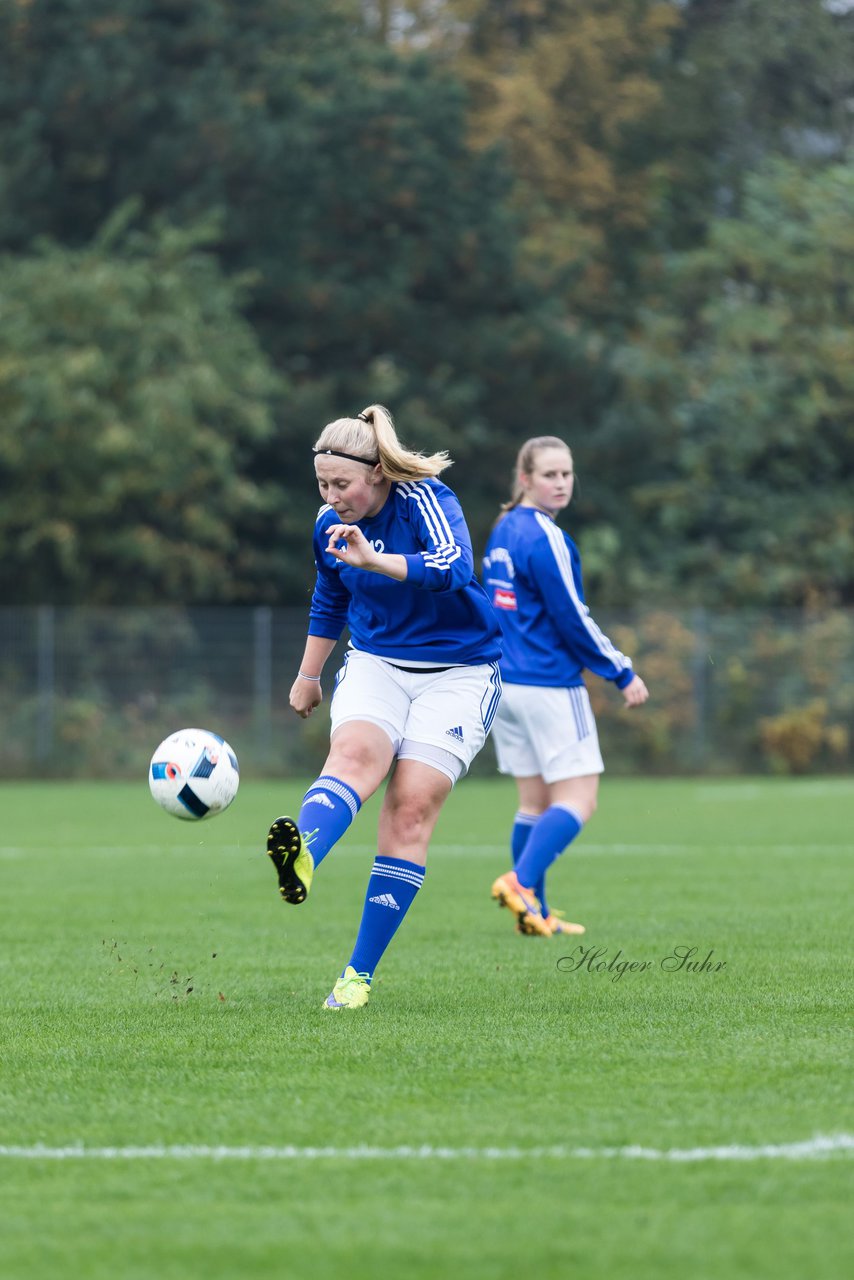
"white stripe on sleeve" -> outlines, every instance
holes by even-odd
[[[620,669],[628,669],[631,665],[625,655],[618,650],[599,628],[590,615],[589,610],[579,597],[574,578],[570,556],[563,534],[551,519],[537,511],[536,519],[546,534],[566,590],[585,629],[599,652]]]
[[[462,554],[462,550],[456,542],[448,520],[435,494],[428,486],[421,483],[412,484],[407,482],[399,486],[407,499],[414,500],[422,516],[428,532],[435,544],[435,550],[424,554],[425,565],[444,571]]]

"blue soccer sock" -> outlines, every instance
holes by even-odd
[[[527,844],[529,839],[539,819],[539,815],[518,811],[515,816],[511,836],[511,853],[515,870]],[[549,914],[545,899],[545,876],[544,874],[533,888],[536,895],[541,904],[542,912],[545,917]]]
[[[538,820],[538,815],[517,811],[511,833],[510,846],[514,869],[516,867],[531,834]]]
[[[530,836],[524,851],[516,867],[516,874],[523,887],[534,889],[539,884],[542,888],[546,872],[559,855],[578,835],[584,824],[578,812],[568,806],[557,804],[551,806],[542,814]]]
[[[305,793],[297,822],[302,837],[311,854],[316,867],[349,827],[361,807],[361,800],[349,785],[329,774],[318,778]]]
[[[358,972],[373,975],[375,969],[401,923],[424,879],[425,868],[411,862],[393,858],[378,856],[373,865],[367,888],[362,918],[355,946],[349,963]]]

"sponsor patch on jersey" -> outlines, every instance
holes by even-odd
[[[517,600],[515,591],[498,588],[494,591],[493,604],[495,608],[499,609],[515,611],[517,608]]]

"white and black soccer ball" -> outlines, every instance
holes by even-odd
[[[188,728],[171,734],[158,747],[152,757],[149,769],[149,783],[152,796],[165,811],[181,819],[198,820],[221,813],[231,804],[237,793],[239,782],[239,765],[234,751],[222,737],[207,730]]]

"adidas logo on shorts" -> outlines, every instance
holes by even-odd
[[[462,726],[460,726],[446,730],[446,736],[450,736],[457,741],[462,742],[464,741]]]

